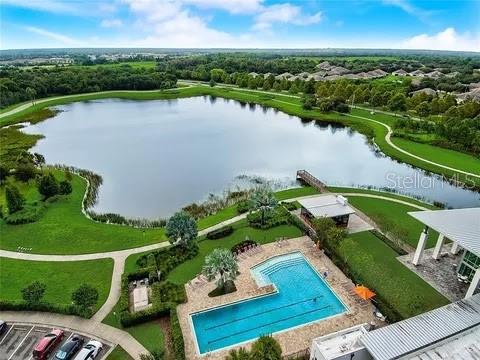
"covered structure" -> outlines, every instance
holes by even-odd
[[[480,359],[480,294],[471,297],[433,310],[361,335],[360,340],[375,360],[406,359],[435,359],[435,360],[456,358],[461,359]]]
[[[301,206],[300,214],[306,221],[310,222],[314,219],[323,217],[330,218],[339,226],[347,227],[349,221],[350,215],[355,213],[354,209],[348,205],[348,201],[344,196],[329,194],[327,195],[322,195],[300,200],[298,201]]]
[[[419,239],[412,263],[415,267],[421,263],[425,248],[429,235],[430,228],[438,232],[439,234],[432,256],[436,261],[440,258],[445,239],[450,239],[453,243],[451,251],[454,255],[463,250],[462,259],[457,267],[458,280],[471,283],[466,293],[465,297],[471,297],[476,291],[480,282],[480,208],[468,208],[466,209],[438,210],[409,212],[410,215],[425,225]]]

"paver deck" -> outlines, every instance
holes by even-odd
[[[223,359],[231,348],[220,350],[201,356],[197,352],[196,342],[191,324],[190,314],[213,307],[230,303],[237,300],[246,299],[274,291],[273,287],[267,287],[259,288],[250,273],[250,268],[273,256],[284,254],[295,251],[300,251],[309,261],[314,268],[321,273],[328,269],[327,282],[348,308],[346,313],[327,319],[322,320],[289,330],[274,334],[274,338],[280,343],[284,355],[292,354],[306,349],[310,346],[312,339],[345,328],[364,323],[374,322],[373,307],[370,302],[364,302],[362,306],[352,293],[345,289],[345,284],[354,285],[333,263],[323,252],[316,248],[309,237],[304,236],[299,238],[289,240],[280,247],[274,243],[263,245],[262,251],[239,261],[239,269],[240,273],[235,282],[237,292],[212,298],[207,294],[215,288],[215,283],[211,282],[201,286],[196,285],[194,280],[191,284],[185,285],[187,294],[188,302],[179,306],[177,310],[185,341],[186,355],[187,359]],[[241,345],[248,349],[251,343]]]

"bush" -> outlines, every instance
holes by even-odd
[[[278,206],[271,211],[265,213],[265,217],[262,225],[262,216],[261,211],[254,212],[247,215],[247,220],[250,226],[255,228],[264,229],[269,229],[276,226],[287,224],[289,223],[289,212],[282,206]]]
[[[293,211],[299,209],[299,206],[297,202],[284,202],[286,201],[279,203],[282,205],[289,211]]]
[[[270,336],[261,336],[258,340],[253,343],[251,351],[251,358],[257,360],[281,360],[282,356],[282,351],[280,346],[277,341]]]
[[[237,203],[237,213],[241,214],[244,213],[248,212],[250,209],[250,202],[247,200],[243,200]]]
[[[152,289],[153,302],[165,303],[168,302],[177,304],[186,302],[186,296],[185,287],[182,285],[175,284],[168,281],[153,284]]]
[[[232,234],[234,230],[232,226],[227,226],[219,229],[214,230],[207,233],[206,236],[209,239],[218,239],[223,238],[227,236]]]
[[[59,194],[59,186],[58,182],[52,173],[46,173],[39,178],[37,186],[38,188],[39,193],[44,196],[45,199],[49,199],[48,198],[53,196]]]
[[[71,193],[72,193],[72,187],[71,182],[64,180],[59,183],[59,194],[63,195],[67,195]]]
[[[25,199],[21,194],[17,187],[13,185],[7,185],[5,189],[5,196],[8,210],[9,214],[12,214],[19,211],[19,210],[23,209],[25,201]]]
[[[34,203],[36,204],[30,204],[26,205],[23,209],[16,212],[12,214],[5,216],[5,223],[12,225],[17,225],[35,222],[35,221],[39,220],[42,215],[45,208],[44,204],[40,204]]]
[[[22,296],[22,297],[27,303],[31,304],[40,302],[44,295],[46,290],[46,285],[38,281],[34,281],[34,282],[27,286],[21,290]]]
[[[255,241],[248,239],[247,239],[235,245],[231,248],[232,253],[244,252],[246,249],[252,245],[258,245]]]
[[[14,175],[15,179],[19,181],[26,182],[31,179],[35,178],[37,174],[37,170],[33,165],[29,164],[20,164],[15,170]]]
[[[176,304],[164,303],[160,303],[152,306],[144,310],[138,312],[132,313],[128,310],[128,305],[126,311],[122,311],[120,314],[120,322],[123,327],[130,327],[136,325],[156,319],[160,317],[170,315],[170,308]]]
[[[174,351],[174,356],[175,360],[185,360],[185,348],[183,335],[178,318],[177,312],[175,307],[170,308],[170,320],[172,336],[172,343]]]
[[[0,311],[30,311],[47,312],[79,316],[85,318],[90,318],[93,314],[91,311],[79,308],[78,306],[72,305],[63,306],[59,305],[56,305],[44,302],[35,303],[19,302],[15,302],[0,300]]]

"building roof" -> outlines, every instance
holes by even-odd
[[[396,359],[414,354],[422,350],[431,349],[442,342],[455,341],[458,334],[467,335],[475,327],[480,326],[480,293],[471,297],[439,308],[367,333],[360,338],[362,342],[375,360],[387,360]],[[436,359],[442,359],[438,355]]]
[[[299,200],[300,205],[304,208],[307,209],[310,214],[317,218],[322,217],[329,217],[329,218],[338,216],[352,214],[356,212],[348,205],[348,200],[340,195],[320,195],[318,196],[312,197],[305,199]]]
[[[367,333],[366,325],[358,325],[356,326],[325,335],[315,339],[313,341],[317,348],[322,354],[325,359],[335,359],[357,351],[365,347],[358,340],[362,334]]]
[[[401,75],[408,75],[408,72],[403,69],[399,69],[391,73],[394,75],[396,74]]]
[[[465,209],[437,210],[409,212],[410,215],[424,224],[442,234],[449,239],[456,242],[462,247],[480,256],[480,208],[467,208]]]
[[[419,90],[411,92],[411,94],[415,95],[416,94],[425,93],[425,94],[430,96],[434,96],[438,93],[433,89],[429,88],[424,88]]]

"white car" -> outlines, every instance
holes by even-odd
[[[103,344],[98,341],[94,340],[91,340],[84,346],[76,356],[73,360],[92,360],[96,358],[96,357],[102,349],[103,348]]]

